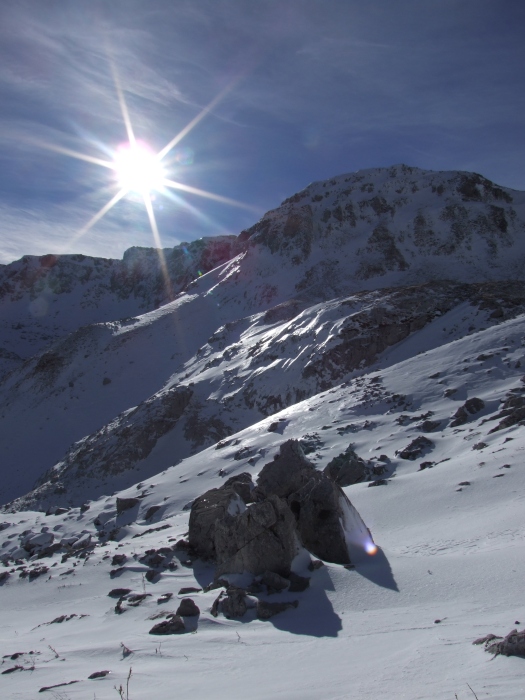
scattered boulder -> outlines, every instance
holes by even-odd
[[[149,632],[149,634],[156,635],[167,635],[184,633],[186,629],[184,622],[180,616],[175,614],[170,616],[169,618],[153,626]]]
[[[192,587],[182,587],[178,592],[179,595],[182,595],[194,593],[198,593],[202,591],[202,588]],[[166,595],[170,595],[170,598],[172,594],[164,594]]]
[[[113,566],[122,566],[127,560],[127,555],[125,554],[115,554],[112,559],[111,564]]]
[[[200,615],[200,609],[190,597],[182,599],[178,608],[176,614],[180,616],[196,616]]]
[[[525,630],[519,631],[515,628],[503,638],[492,634],[476,640],[472,644],[484,644],[486,652],[497,655],[525,657]]]
[[[157,600],[157,604],[162,604],[169,601],[173,596],[173,593],[169,592],[170,593],[165,593],[160,596]]]
[[[121,598],[125,596],[131,592],[131,589],[127,588],[115,588],[110,591],[107,595],[110,597],[115,598]]]
[[[486,406],[482,399],[476,397],[472,397],[465,402],[463,406],[459,407],[454,415],[450,426],[453,427],[459,426],[464,424],[469,420],[469,416],[479,412]]]
[[[111,672],[108,670],[101,670],[103,671],[98,671],[93,673],[88,676],[88,679],[95,679],[102,678],[108,675]]]
[[[226,596],[220,595],[214,604],[214,607],[217,602],[216,613],[218,610],[222,611],[223,615],[229,619],[234,618],[240,618],[244,616],[248,608],[246,592],[242,589],[230,585],[226,592]]]
[[[247,572],[269,578],[266,585],[275,590],[282,589],[290,583],[272,585],[269,580],[273,576],[286,577],[290,574],[292,561],[299,549],[301,543],[316,556],[328,561],[347,565],[351,564],[348,549],[349,541],[362,546],[363,539],[371,539],[370,533],[340,487],[326,472],[332,473],[335,479],[346,483],[365,476],[365,464],[351,448],[330,463],[324,473],[317,471],[314,466],[305,456],[298,440],[287,440],[281,447],[274,459],[263,467],[255,489],[249,474],[242,474],[229,478],[221,488],[212,489],[195,500],[191,508],[188,545],[193,552],[203,557],[217,560],[216,576]]]
[[[440,420],[431,420],[429,419],[424,421],[416,427],[423,432],[433,432],[439,429],[441,422]]]
[[[146,580],[151,583],[156,582],[160,579],[160,574],[157,570],[149,568],[145,574],[145,576]]]
[[[342,487],[352,485],[364,480],[367,475],[366,465],[363,459],[359,457],[354,450],[352,445],[349,445],[345,452],[332,459],[324,469],[324,473],[337,484]]]
[[[485,406],[485,404],[483,400],[477,397],[472,397],[465,402],[464,406],[468,413],[473,415],[481,411]]]
[[[214,539],[217,565],[216,576],[227,573],[242,573],[247,571],[255,575],[261,574],[268,570],[286,576],[290,571],[291,563],[299,548],[294,518],[285,501],[273,494],[261,502],[255,504],[237,516],[226,513],[222,520],[216,522]]]
[[[22,541],[22,546],[27,552],[32,553],[36,550],[41,548],[46,547],[52,544],[54,540],[54,535],[50,532],[44,532],[36,534],[31,534],[27,536]]]
[[[403,459],[411,460],[415,460],[420,457],[420,456],[434,447],[434,443],[424,436],[418,436],[406,447],[402,450],[396,452],[395,454]]]
[[[123,498],[121,497],[117,497],[116,502],[116,507],[117,515],[121,514],[126,511],[131,509],[140,503],[140,498],[134,497]]]
[[[378,479],[371,481],[368,485],[369,489],[370,487],[374,487],[382,485],[386,485],[388,484],[388,480],[384,479]]]
[[[144,516],[144,520],[149,520],[160,510],[162,506],[158,505],[151,505],[147,510]]]
[[[265,571],[261,577],[261,581],[267,588],[269,593],[275,593],[280,592],[288,588],[290,584],[289,578],[285,578],[274,572],[270,571]]]
[[[298,608],[298,600],[294,601],[286,602],[278,602],[258,601],[256,610],[258,619],[264,621],[268,620],[272,617],[291,608]]]
[[[525,396],[517,395],[511,392],[506,397],[502,405],[502,410],[493,418],[491,420],[501,419],[499,424],[494,428],[489,431],[489,434],[517,424],[522,424],[525,420]]]

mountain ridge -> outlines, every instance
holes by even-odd
[[[97,445],[122,424],[132,429],[130,415],[139,415],[152,432],[165,443],[172,431],[172,460],[177,461],[253,422],[337,384],[373,365],[387,349],[464,303],[473,328],[493,325],[524,311],[525,229],[525,194],[500,188],[477,174],[424,171],[406,166],[370,170],[313,183],[235,238],[208,239],[193,243],[193,257],[178,247],[171,257],[178,261],[179,287],[175,300],[138,316],[84,326],[27,361],[3,380],[0,391],[5,409],[0,418],[0,434],[7,444],[4,457],[19,485],[0,496],[4,501],[21,497],[36,481],[41,498],[44,474],[49,474],[48,500],[57,489],[71,489],[80,439],[84,468],[98,484],[109,474],[96,468]],[[155,252],[129,249],[123,259],[130,270],[136,261],[148,263],[136,273],[137,290],[127,272],[119,294],[145,304],[146,291],[159,287],[161,266]],[[162,419],[162,396],[177,389],[191,388],[191,397],[176,421]],[[130,459],[125,430],[111,457],[118,463],[120,448],[131,479],[156,442],[130,450],[138,459]],[[16,426],[21,415],[32,415],[30,435]],[[155,270],[154,284],[144,287],[148,269]],[[123,469],[112,468],[121,487]],[[439,224],[425,230],[421,218]],[[519,268],[521,276],[510,282],[512,270]],[[45,509],[49,501],[28,501]],[[211,268],[199,277],[197,265]],[[106,453],[100,464],[110,464]],[[68,502],[57,492],[57,502]]]

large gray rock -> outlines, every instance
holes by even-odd
[[[351,564],[343,523],[344,517],[342,509],[342,503],[346,498],[339,486],[321,472],[314,471],[300,489],[289,496],[288,500],[290,507],[296,518],[299,535],[306,549],[317,557],[327,561],[342,564]]]
[[[286,498],[295,519],[299,536],[305,548],[318,557],[327,561],[343,564],[351,564],[346,539],[343,510],[347,507],[354,510],[340,487],[325,474],[316,470],[313,465],[305,456],[299,442],[295,440],[289,440],[281,445],[281,449],[272,462],[264,466],[259,477],[257,489],[258,495],[268,497],[272,494]]]
[[[252,493],[254,486],[251,475],[246,472],[233,476],[226,480],[222,487],[223,488],[230,488],[238,494],[246,504],[253,502],[254,498]]]
[[[259,498],[275,495],[285,499],[292,493],[299,490],[310,474],[315,472],[315,468],[311,461],[306,458],[299,441],[291,439],[283,443],[278,454],[274,457],[273,461],[265,465],[259,474],[256,491]]]
[[[290,571],[291,563],[299,548],[295,520],[285,501],[271,494],[266,500],[252,505],[243,513],[236,515],[225,514],[220,520],[215,521],[215,551],[217,564],[216,575],[250,572],[255,575],[270,571],[286,576]]]
[[[216,524],[226,516],[242,511],[246,508],[245,504],[234,489],[226,485],[220,488],[209,490],[193,502],[191,509],[189,521],[189,532],[188,537],[190,545],[196,553],[205,558],[215,558],[215,536]]]

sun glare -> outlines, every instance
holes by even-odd
[[[118,203],[131,193],[140,195],[147,213],[155,246],[158,254],[168,297],[171,298],[171,284],[162,248],[162,244],[155,216],[153,191],[157,191],[176,202],[181,201],[184,205],[184,200],[168,191],[175,190],[259,213],[256,208],[236,200],[167,178],[170,171],[163,166],[163,160],[224,97],[234,86],[240,77],[229,84],[175,136],[158,153],[154,153],[146,144],[136,139],[124,95],[115,66],[110,62],[111,70],[128,140],[115,151],[112,160],[100,158],[61,146],[36,140],[34,145],[74,158],[106,168],[113,171],[118,191],[92,217],[70,240],[70,245],[80,239]],[[193,163],[193,152],[189,149],[184,149],[175,155],[175,161],[179,164],[189,165]],[[104,146],[103,150],[106,154],[112,150]]]
[[[150,150],[146,145],[136,141],[133,145],[129,143],[120,147],[114,159],[114,167],[119,185],[123,189],[141,194],[147,194],[154,190],[161,189],[166,175],[165,171],[157,155]]]

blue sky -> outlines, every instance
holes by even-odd
[[[111,170],[52,150],[67,149],[110,161],[115,148],[127,140],[114,77],[118,78],[136,137],[159,151],[222,92],[224,97],[169,153],[173,180],[237,201],[242,207],[175,191],[176,200],[157,195],[152,205],[164,247],[204,236],[239,232],[311,182],[358,169],[402,163],[437,170],[474,170],[505,186],[525,190],[525,4],[518,0],[199,0],[2,0],[0,7],[0,262],[6,263],[28,254],[75,252],[118,258],[130,245],[154,245],[149,220],[139,195],[125,197],[81,237],[77,235],[118,190]]]

